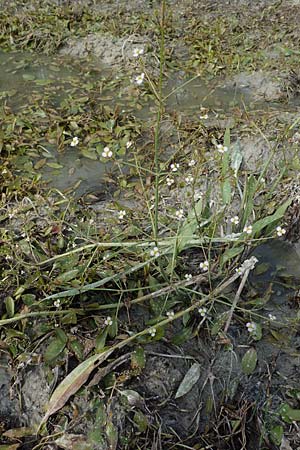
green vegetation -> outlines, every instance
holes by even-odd
[[[26,105],[13,86],[1,93],[4,102],[0,112],[2,126],[0,138],[2,183],[0,252],[2,275],[0,314],[0,343],[18,371],[40,359],[49,370],[47,381],[52,387],[49,403],[32,426],[3,432],[2,441],[8,450],[16,449],[14,441],[36,435],[30,443],[34,449],[45,448],[50,441],[60,448],[78,448],[69,442],[81,399],[88,399],[91,410],[85,413],[91,424],[79,448],[148,448],[153,439],[161,440],[164,448],[214,448],[222,434],[227,445],[245,434],[250,415],[258,417],[262,424],[259,433],[260,449],[270,440],[279,446],[283,438],[284,424],[299,420],[298,392],[289,387],[283,392],[293,401],[272,407],[272,393],[255,406],[256,400],[238,404],[236,416],[215,414],[221,404],[234,399],[237,392],[229,375],[219,396],[215,398],[213,381],[204,406],[205,417],[218,424],[182,438],[165,430],[157,437],[161,421],[149,409],[133,382],[145,371],[149,352],[159,353],[159,345],[181,346],[199,339],[205,353],[205,345],[227,355],[233,355],[237,362],[236,376],[250,381],[263,365],[260,343],[266,338],[282,349],[297,328],[298,318],[276,318],[266,307],[272,296],[272,283],[267,284],[264,294],[255,290],[255,278],[270,272],[270,265],[258,262],[253,251],[260,243],[268,243],[293,233],[296,224],[289,218],[297,213],[291,180],[299,166],[296,146],[287,147],[298,128],[297,118],[285,122],[275,111],[232,108],[228,111],[201,109],[195,117],[167,109],[167,80],[181,69],[193,75],[224,76],[250,68],[271,70],[274,64],[264,52],[276,39],[281,40],[281,30],[274,19],[278,13],[276,6],[266,8],[264,21],[250,15],[239,20],[231,15],[217,18],[213,23],[192,16],[180,39],[190,49],[187,58],[181,61],[173,57],[174,43],[178,36],[178,18],[164,0],[160,8],[150,13],[103,12],[81,7],[47,5],[43,10],[3,11],[0,17],[0,41],[7,51],[24,50],[54,53],[70,38],[105,32],[119,38],[137,33],[144,34],[145,44],[136,46],[136,58],[116,76],[113,71],[97,67],[93,60],[84,63],[61,56],[36,62],[27,54],[15,54],[15,71],[32,68],[23,74]],[[253,170],[246,166],[239,138],[258,134],[265,141],[268,152]],[[98,186],[85,189],[75,178],[76,164],[85,160],[106,168]],[[192,391],[200,380],[202,367],[194,354],[193,359],[172,396],[178,401]],[[50,179],[68,173],[60,158],[72,149],[75,165],[67,170],[74,183],[61,190]],[[283,289],[295,291],[299,278],[287,272],[284,260],[282,266],[274,269]],[[289,60],[289,68],[293,68],[297,59],[289,41],[281,47],[276,65]],[[121,398],[119,407],[128,422],[118,428],[113,401]],[[249,30],[249,20],[262,33],[258,44]],[[39,76],[39,66],[50,64],[45,78]],[[55,77],[63,63],[62,81]],[[73,412],[69,403],[75,393]],[[237,339],[230,328],[239,329]]]

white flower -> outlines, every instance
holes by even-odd
[[[153,337],[156,335],[156,328],[150,328],[149,331],[150,336]]]
[[[105,146],[102,153],[102,157],[105,158],[111,158],[113,154],[112,151],[109,149],[110,148],[106,146],[106,148]]]
[[[166,182],[169,187],[174,183],[174,179],[173,178],[167,177]]]
[[[225,146],[221,144],[217,144],[216,147],[219,153],[223,154],[227,152],[228,151],[228,147]]]
[[[275,321],[276,320],[276,316],[271,314],[270,312],[268,315],[270,321]]]
[[[243,230],[244,233],[245,231],[245,233],[250,235],[251,234],[253,230],[252,225],[247,225],[249,226],[245,226]]]
[[[79,141],[78,137],[75,136],[75,138],[74,136],[70,144],[73,148],[74,147],[78,145]]]
[[[161,256],[160,255],[159,250],[157,246],[155,246],[155,248],[154,246],[152,250],[151,248],[150,255],[150,256],[155,257]]]
[[[256,323],[252,322],[248,322],[246,325],[247,328],[249,333],[250,333],[250,334],[255,332],[257,327]]]
[[[232,217],[230,218],[230,222],[235,225],[237,225],[239,222],[239,217],[237,216]]]
[[[189,167],[192,167],[196,165],[196,161],[193,159],[188,163]]]
[[[136,84],[141,85],[143,83],[145,75],[146,74],[142,73],[141,74],[135,77],[135,80]]]
[[[168,318],[171,318],[175,316],[175,315],[174,311],[168,311],[166,314]]]
[[[206,259],[203,263],[202,261],[199,266],[200,268],[203,272],[208,271],[209,265],[209,263]]]
[[[126,148],[129,149],[133,144],[133,142],[132,141],[128,141],[126,144]]]
[[[208,114],[203,114],[205,115],[200,115],[200,119],[202,119],[203,120],[208,119]]]
[[[241,267],[237,268],[235,270],[238,275],[242,275],[243,273],[243,268]]]
[[[179,164],[177,163],[172,163],[170,166],[170,168],[172,172],[176,172],[179,168]]]
[[[108,315],[104,322],[105,325],[107,326],[111,326],[113,323],[113,321],[111,317],[109,316]]]
[[[205,307],[200,307],[198,310],[199,314],[203,317],[205,317],[207,312],[207,308]]]
[[[133,56],[136,58],[140,56],[144,53],[144,50],[142,48],[138,49],[140,48],[135,48],[133,51]]]
[[[282,228],[281,226],[277,226],[276,229],[277,236],[281,237],[282,236],[286,233],[286,229]]]
[[[121,220],[124,219],[125,215],[126,217],[126,211],[125,210],[121,210],[121,212],[120,210],[118,214],[119,216],[120,221]]]
[[[60,306],[60,299],[58,299],[54,301],[54,306],[57,308],[61,307]]]
[[[175,214],[178,220],[182,220],[184,217],[184,213],[183,209],[180,209],[176,211]]]
[[[194,180],[194,178],[190,175],[188,175],[185,179],[185,180],[187,184],[191,184]]]
[[[194,194],[194,201],[196,202],[202,199],[203,198],[203,194],[202,192],[198,192]]]
[[[188,280],[192,279],[192,274],[185,274],[185,279]]]

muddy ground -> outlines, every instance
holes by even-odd
[[[292,200],[284,216],[285,236],[247,243],[238,257],[258,256],[259,264],[247,281],[228,329],[223,333],[226,318],[239,285],[237,281],[224,290],[203,319],[196,310],[171,322],[161,336],[142,336],[107,358],[48,420],[36,434],[54,390],[71,371],[91,355],[142,331],[171,309],[188,308],[199,293],[207,295],[234,267],[223,265],[223,273],[213,271],[211,279],[194,286],[190,293],[180,289],[144,304],[131,304],[140,288],[143,295],[156,290],[164,278],[146,267],[133,279],[128,274],[110,285],[107,292],[98,288],[59,297],[60,293],[127,270],[135,256],[101,249],[102,254],[87,254],[83,275],[68,279],[58,277],[84,264],[71,249],[100,240],[136,239],[152,229],[143,215],[146,208],[138,172],[132,169],[133,159],[125,151],[126,143],[133,138],[142,167],[152,159],[156,101],[147,87],[141,94],[132,81],[143,69],[157,83],[159,47],[158,25],[161,3],[156,1],[25,1],[3,1],[0,15],[3,70],[10,69],[1,80],[2,121],[1,152],[2,198],[1,209],[1,252],[2,278],[0,335],[0,449],[96,450],[133,449],[295,450],[300,448],[299,266],[299,99],[300,5],[299,1],[212,1],[167,1],[166,24],[166,57],[164,93],[179,89],[167,99],[161,127],[161,165],[180,160],[183,170],[175,188],[163,187],[159,213],[165,216],[159,230],[163,237],[167,235],[169,222],[176,208],[190,204],[192,196],[205,196],[211,181],[219,179],[211,153],[212,143],[220,143],[229,126],[232,146],[241,157],[242,180],[251,174],[262,182],[254,203],[256,214],[272,214],[285,199]],[[180,253],[178,274],[198,275],[204,247],[191,246]],[[104,328],[110,310],[98,311],[99,295],[104,297],[104,306],[119,300],[118,331]],[[193,158],[206,167],[198,175],[193,191],[183,183]],[[117,167],[100,159],[104,145],[115,146],[120,158]],[[51,315],[6,322],[21,313],[42,312],[41,300]],[[245,323],[257,320],[263,330],[259,339],[250,335]],[[253,349],[258,360],[249,374],[245,368],[245,353]],[[226,220],[240,211],[236,197],[223,213]],[[208,202],[214,212],[218,208],[219,188],[213,188]],[[77,133],[85,147],[75,154],[69,142]],[[133,223],[120,226],[118,214],[125,207]],[[132,54],[139,46],[146,50],[140,67]],[[63,252],[71,252],[70,259],[50,261]],[[54,308],[50,295],[57,295],[62,303]],[[269,160],[269,168],[261,181],[262,166]],[[222,226],[222,235],[232,233],[231,225]],[[145,186],[151,185],[153,175],[146,173]],[[208,250],[217,255],[224,244]],[[113,135],[113,119],[120,128]],[[186,392],[178,397],[179,387],[185,386]],[[187,80],[200,76],[180,89]],[[122,170],[123,160],[131,162]]]

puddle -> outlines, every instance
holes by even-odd
[[[142,106],[138,97],[132,96],[125,74],[120,84],[116,84],[116,77],[108,66],[101,64],[97,60],[84,64],[66,57],[54,57],[25,53],[15,53],[11,54],[0,52],[0,97],[5,104],[15,111],[25,109],[32,104],[34,108],[40,108],[35,115],[45,114],[43,104],[47,102],[58,110],[65,100],[72,103],[72,99],[86,98],[87,105],[92,95],[94,101],[105,106],[118,109],[127,114],[132,114],[138,119],[148,121],[154,112],[154,101],[147,99]],[[189,81],[177,72],[168,82],[165,87],[166,109],[170,114],[174,111],[189,115],[201,117],[201,106],[205,109],[203,113],[204,124],[209,125],[209,120],[214,119],[219,112],[223,114],[230,114],[233,108],[237,107],[250,109],[260,107],[266,109],[273,107],[280,109],[283,105],[256,101],[250,88],[251,83],[247,77],[248,85],[244,88],[238,85],[227,85],[221,80],[204,81],[198,78]],[[50,187],[54,187],[64,192],[70,190],[75,186],[76,195],[81,196],[100,185],[108,166],[99,161],[98,157],[91,160],[81,154],[83,148],[66,146],[63,152],[52,150],[47,154],[41,156],[48,160],[36,168],[36,160],[33,160],[33,167],[37,169]],[[75,104],[74,114],[81,105]],[[208,115],[206,122],[206,110]],[[45,147],[49,148],[46,142]]]

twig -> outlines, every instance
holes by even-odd
[[[234,311],[236,307],[242,291],[244,287],[250,272],[255,266],[256,262],[258,261],[256,257],[252,256],[251,258],[245,261],[241,267],[241,269],[243,272],[243,276],[240,284],[235,296],[230,310],[228,316],[228,318],[225,325],[224,330],[225,334],[227,332],[231,322]]]

